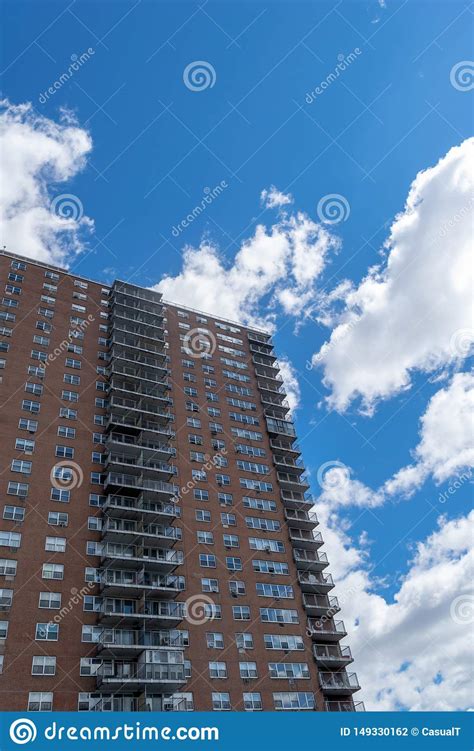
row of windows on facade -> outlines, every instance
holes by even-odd
[[[78,696],[78,711],[130,711],[136,708],[133,697],[81,692]],[[247,711],[258,711],[264,709],[261,694],[257,692],[244,692],[234,706],[231,702],[231,696],[229,692],[211,692],[211,703],[213,711],[227,711],[243,709]],[[315,710],[315,705],[314,693],[310,692],[273,692],[273,710]],[[193,711],[193,693],[182,693],[180,694],[159,695],[155,698],[162,709],[178,709],[182,711]],[[27,711],[52,711],[54,707],[54,692],[29,692]],[[148,701],[153,703],[153,697],[149,697]]]

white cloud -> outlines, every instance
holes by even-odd
[[[277,305],[290,315],[295,315],[304,310],[305,301],[314,296],[314,286],[322,272],[330,254],[339,248],[339,240],[325,228],[314,222],[302,212],[289,216],[285,216],[269,228],[258,224],[253,236],[243,242],[231,265],[226,264],[219,254],[219,248],[204,240],[198,248],[186,247],[183,254],[183,267],[176,277],[166,276],[153,288],[163,293],[167,299],[250,325],[258,325],[272,328],[275,318]],[[263,315],[258,311],[263,302],[267,312]]]
[[[409,495],[420,487],[429,475],[438,484],[460,473],[474,465],[474,456],[472,415],[474,410],[474,376],[470,373],[457,373],[448,387],[438,391],[431,399],[421,420],[420,441],[414,452],[415,463],[401,469],[385,485],[385,491],[393,496],[399,493]]]
[[[471,692],[472,614],[474,598],[470,590],[473,574],[473,562],[470,553],[474,523],[474,513],[448,522],[440,516],[438,529],[424,541],[418,543],[415,555],[392,601],[373,591],[380,583],[376,578],[377,567],[368,573],[368,550],[358,545],[354,547],[344,528],[344,522],[337,515],[328,515],[328,507],[317,507],[318,513],[326,528],[322,530],[328,554],[336,580],[336,593],[343,611],[337,616],[344,620],[355,662],[351,668],[357,672],[362,691],[353,698],[364,700],[368,710],[394,711],[403,707],[411,710],[434,711],[465,710],[473,707]]]
[[[325,385],[332,391],[328,400],[330,405],[341,411],[346,410],[353,401],[360,398],[364,410],[371,412],[379,400],[388,398],[410,387],[411,377],[415,371],[431,372],[464,359],[474,338],[472,328],[472,246],[473,168],[472,159],[474,139],[469,139],[451,150],[433,167],[419,173],[411,185],[404,211],[394,219],[386,246],[388,256],[384,264],[371,269],[357,288],[348,285],[341,287],[345,308],[329,340],[313,358],[314,365],[323,364]]]
[[[300,403],[300,389],[296,371],[291,362],[286,358],[279,358],[278,363],[280,370],[280,374],[283,379],[284,384],[284,388],[290,408],[290,415],[294,415]]]
[[[294,200],[290,194],[285,194],[277,189],[273,184],[269,189],[262,190],[260,197],[262,204],[267,208],[279,208],[285,205],[291,204]]]
[[[65,112],[58,123],[37,114],[30,104],[13,105],[4,99],[0,104],[0,234],[9,251],[54,264],[64,265],[70,257],[82,249],[81,240],[82,231],[89,231],[92,227],[92,221],[84,215],[78,197],[65,198],[51,205],[54,198],[67,192],[57,186],[70,180],[85,166],[86,157],[92,146],[88,133],[71,121],[71,113]]]

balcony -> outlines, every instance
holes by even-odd
[[[343,668],[353,662],[353,658],[351,653],[350,646],[342,647],[338,644],[313,644],[313,652],[315,660],[319,668],[325,668],[326,670]]]
[[[298,580],[301,590],[308,593],[317,593],[326,594],[334,588],[334,582],[331,574],[315,573],[317,574],[299,570],[297,573]]]
[[[283,455],[291,457],[295,457],[300,456],[301,452],[300,448],[298,443],[293,440],[293,438],[289,439],[278,439],[270,438],[270,445],[273,450],[278,452]]]
[[[127,544],[138,544],[142,543],[149,546],[171,547],[178,541],[182,540],[182,530],[178,527],[149,523],[144,524],[138,520],[118,519],[107,517],[102,529],[102,540],[105,542],[123,542]]]
[[[120,394],[127,394],[143,398],[147,400],[152,400],[152,403],[156,403],[165,410],[172,403],[170,398],[166,396],[166,392],[162,390],[153,383],[143,382],[140,378],[140,383],[116,375],[111,377],[110,382],[110,392],[115,395],[120,396]]]
[[[304,493],[309,489],[309,485],[307,481],[306,476],[285,472],[277,471],[277,477],[281,488],[290,490],[294,490],[299,491]]]
[[[356,673],[347,673],[344,671],[340,672],[319,672],[319,676],[321,688],[327,696],[346,696],[360,690],[358,679]]]
[[[111,410],[124,410],[128,413],[134,414],[138,412],[139,414],[152,415],[155,421],[165,423],[169,422],[173,415],[169,410],[164,410],[154,404],[153,401],[143,396],[136,399],[118,396],[113,393],[111,393],[110,404]]]
[[[290,470],[292,472],[296,474],[300,474],[305,471],[305,467],[303,461],[301,457],[296,458],[293,456],[274,454],[273,459],[274,463],[280,471]]]
[[[270,334],[248,331],[247,334],[249,341],[254,341],[258,343],[266,344],[271,347],[271,338]]]
[[[264,361],[264,365],[267,361],[270,365],[277,360],[275,353],[271,350],[273,350],[273,345],[263,345],[251,343],[250,342],[249,347],[250,352]]]
[[[339,641],[347,635],[343,621],[334,621],[333,619],[321,620],[310,618],[308,620],[308,633],[310,633],[312,638],[319,643],[326,642],[334,643]]]
[[[289,535],[291,543],[301,549],[313,550],[317,549],[323,545],[323,539],[321,533],[308,530],[290,527],[289,531]]]
[[[319,522],[316,513],[298,509],[285,509],[285,519],[290,527],[295,528],[311,530],[318,526]]]
[[[162,375],[168,375],[168,370],[164,356],[152,356],[138,349],[133,349],[123,344],[120,344],[112,340],[112,345],[109,351],[111,361],[117,360],[132,363],[135,367],[139,366],[148,369],[155,369],[156,372],[160,371]],[[113,364],[109,367],[114,368]]]
[[[345,712],[350,712],[365,711],[365,706],[363,702],[355,702],[350,699],[349,700],[339,701],[326,701],[325,703],[326,711]]]
[[[310,511],[314,506],[314,501],[312,497],[307,497],[300,493],[292,491],[281,490],[280,495],[283,504],[287,509],[304,510]]]
[[[111,453],[106,456],[105,466],[108,471],[119,471],[125,468],[134,473],[153,478],[157,476],[164,480],[170,480],[177,472],[177,468],[165,462],[146,459],[142,456],[129,456],[123,453]]]
[[[153,344],[148,337],[138,336],[140,335],[127,334],[118,330],[113,327],[110,339],[110,344],[112,348],[117,346],[130,350],[131,354],[136,354],[143,353],[146,355],[152,355],[155,359],[163,361],[166,360],[167,351],[164,347],[164,343]]]
[[[158,315],[154,313],[143,311],[131,305],[127,305],[123,303],[116,302],[112,304],[113,318],[113,324],[114,326],[120,322],[125,321],[135,324],[143,324],[148,328],[152,328],[157,331],[158,335],[164,333],[165,329],[162,315]]]
[[[114,284],[112,290],[112,297],[114,300],[119,296],[126,296],[126,297],[136,301],[140,300],[152,303],[152,311],[161,311],[163,306],[162,297],[161,293],[146,289],[132,284],[128,282],[117,280]]]
[[[141,340],[144,339],[149,340],[149,344],[155,342],[162,348],[165,342],[164,329],[160,327],[153,327],[147,322],[137,320],[136,318],[114,315],[112,328],[113,332],[120,332],[125,334],[129,334]]]
[[[98,687],[111,687],[137,691],[149,686],[158,691],[173,691],[181,687],[186,681],[184,664],[126,663],[115,662],[102,664],[96,674]]]
[[[135,458],[135,461],[140,462],[140,459],[149,458],[172,459],[176,454],[176,450],[167,443],[141,438],[124,433],[113,432],[108,435],[105,446],[109,453],[119,450],[123,457],[125,455]]]
[[[181,517],[181,508],[175,504],[158,501],[155,502],[143,500],[142,496],[133,497],[118,495],[109,495],[102,509],[104,514],[113,517],[128,519],[146,519],[147,521],[170,520]]]
[[[306,571],[317,572],[323,571],[329,564],[326,553],[318,553],[315,551],[307,550],[300,548],[293,548],[293,555],[297,569]]]
[[[104,543],[102,550],[102,560],[107,562],[107,568],[122,568],[125,561],[128,569],[138,569],[143,568],[157,571],[170,572],[179,565],[183,563],[184,556],[182,550],[178,550],[135,546],[118,543]]]
[[[108,430],[117,426],[135,432],[156,434],[165,440],[174,437],[174,432],[162,422],[149,419],[136,412],[130,413],[116,412],[112,411],[109,415],[106,428]]]
[[[141,491],[147,491],[147,493],[153,493],[160,494],[167,497],[177,497],[180,489],[179,486],[160,481],[150,480],[142,475],[125,474],[113,472],[108,472],[105,478],[104,485],[105,489],[118,488],[116,489],[127,488],[132,488]]]
[[[270,368],[266,369],[257,366],[255,369],[255,373],[258,379],[265,379],[271,382],[270,385],[272,391],[277,385],[283,386],[283,379],[277,375],[277,370]],[[265,386],[262,382],[258,381],[260,390],[265,388]],[[252,358],[253,362],[255,362],[255,358]]]
[[[177,602],[146,600],[125,600],[105,598],[99,612],[99,622],[104,625],[111,625],[125,622],[136,625],[145,624],[151,624],[164,627],[173,627],[180,623],[185,614],[185,604]]]
[[[120,655],[137,654],[147,649],[184,649],[188,644],[188,640],[184,632],[176,630],[155,630],[117,629],[109,628],[102,631],[99,637],[98,646],[98,651],[102,654]]]
[[[164,392],[169,389],[170,385],[168,379],[169,372],[167,367],[161,367],[158,369],[152,368],[148,370],[146,365],[129,363],[124,360],[118,360],[114,359],[110,364],[107,370],[108,377],[110,378],[115,375],[134,379],[138,379],[141,383],[145,383],[151,386],[156,390]]]
[[[292,438],[296,438],[296,432],[294,427],[292,423],[282,420],[273,418],[266,416],[267,429],[270,434],[279,434],[291,437]]]
[[[146,571],[131,571],[119,569],[106,569],[99,572],[100,591],[107,596],[119,596],[142,597],[145,593],[148,598],[156,596],[162,598],[168,597],[172,598],[185,589],[185,576],[152,574]]]
[[[338,602],[337,597],[329,597],[326,595],[310,593],[303,593],[303,605],[306,611],[309,616],[321,616],[332,617],[341,610]]]

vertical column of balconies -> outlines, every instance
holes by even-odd
[[[346,634],[344,623],[334,618],[340,609],[337,598],[328,595],[334,586],[331,574],[323,572],[329,564],[326,554],[318,549],[323,545],[322,533],[314,531],[318,524],[316,513],[312,509],[315,501],[308,493],[309,488],[293,424],[288,417],[289,407],[270,338],[265,334],[248,333],[249,343],[266,421],[286,519],[304,607],[308,616],[307,629],[313,641],[313,655],[318,667],[320,685],[327,711],[352,711],[364,708],[362,702],[353,702],[352,695],[359,687],[356,673],[347,673],[346,668],[353,660],[349,647],[341,647],[339,642]]]
[[[121,282],[115,282],[111,297],[110,356],[108,370],[110,389],[110,405],[107,426],[105,470],[105,504],[103,508],[102,557],[99,578],[101,590],[99,653],[103,660],[97,674],[98,689],[120,701],[127,698],[127,709],[163,708],[163,694],[171,694],[185,683],[184,649],[187,636],[177,628],[184,615],[184,604],[174,600],[185,587],[184,577],[176,574],[175,569],[183,560],[183,552],[176,546],[182,538],[181,528],[175,523],[180,516],[180,508],[174,503],[180,489],[172,482],[177,470],[173,463],[175,451],[170,444],[172,436],[171,417],[162,302],[159,294]]]

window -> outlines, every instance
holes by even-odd
[[[50,496],[51,500],[66,503],[70,501],[71,494],[70,490],[65,490],[57,488],[51,488],[51,492]]]
[[[244,478],[239,478],[240,487],[259,492],[272,492],[273,488],[272,484],[262,481]]]
[[[17,571],[17,561],[10,559],[0,559],[0,576],[15,576]]]
[[[80,676],[95,676],[98,670],[102,664],[102,659],[98,658],[93,658],[85,657],[80,659]]]
[[[100,637],[103,632],[103,626],[82,625],[82,642],[93,643],[97,643]]]
[[[197,521],[206,522],[211,522],[211,512],[203,509],[197,509],[195,512],[195,517]]]
[[[9,622],[7,621],[0,621],[0,640],[4,641],[7,637],[8,633]]]
[[[59,564],[45,563],[42,567],[42,578],[47,579],[62,580],[64,576],[64,564]]]
[[[255,711],[262,710],[263,706],[260,692],[255,692],[247,693],[243,693],[244,711]]]
[[[20,523],[24,521],[25,515],[25,509],[21,507],[10,505],[5,505],[3,513],[3,519]]]
[[[276,679],[310,679],[310,673],[307,663],[273,663],[269,663],[269,669],[270,677]]]
[[[287,563],[285,563],[267,560],[261,560],[255,559],[252,561],[253,569],[260,573],[266,573],[284,575],[289,575],[289,568]]]
[[[50,511],[48,514],[48,524],[52,526],[59,526],[63,527],[67,526],[68,522],[68,514],[64,512]]]
[[[188,441],[190,444],[197,445],[202,445],[203,441],[203,440],[202,436],[195,434],[188,434]]]
[[[223,679],[227,678],[227,667],[225,662],[209,662],[209,672],[210,678]]]
[[[81,369],[82,366],[81,361],[70,357],[67,357],[65,361],[65,367],[68,367],[77,369]]]
[[[18,451],[22,451],[26,453],[33,453],[35,445],[35,441],[31,439],[25,439],[17,438],[15,442],[15,449]]]
[[[193,469],[192,472],[192,479],[197,482],[206,482],[207,480],[207,474],[205,470],[199,469]]]
[[[244,429],[235,428],[231,428],[231,432],[235,437],[244,438],[249,440],[262,441],[263,437],[262,433],[248,430]]]
[[[294,597],[293,588],[291,585],[259,583],[257,581],[256,586],[256,590],[258,595],[267,597],[293,599]]]
[[[226,565],[229,571],[240,571],[243,569],[242,562],[240,557],[227,556],[226,559]]]
[[[19,429],[26,430],[32,433],[37,431],[38,425],[38,421],[25,418],[20,418],[19,423]]]
[[[234,620],[250,620],[250,607],[242,605],[240,606],[232,606],[232,612]]]
[[[229,580],[229,590],[232,596],[240,596],[245,595],[246,588],[245,586],[245,582],[236,580]]]
[[[244,650],[253,649],[254,647],[253,637],[252,634],[245,632],[235,633],[235,640],[236,646],[239,650],[242,649]]]
[[[205,461],[205,454],[202,452],[194,451],[190,451],[190,461],[204,463]]]
[[[275,512],[277,508],[275,501],[270,500],[253,498],[244,496],[242,500],[244,507],[264,511],[270,511]]]
[[[273,693],[274,707],[275,710],[314,710],[315,706],[314,698],[314,694],[309,692],[279,692],[277,693]]]
[[[231,547],[238,548],[239,546],[239,537],[236,535],[228,534],[224,534],[223,537],[223,542],[225,547]]]
[[[12,460],[10,469],[13,472],[25,474],[31,474],[32,462],[24,460],[20,460],[14,459],[16,460]]]
[[[235,526],[236,524],[236,518],[235,514],[233,514],[225,512],[221,512],[221,522],[224,527],[231,526]]]
[[[19,270],[26,270],[27,268],[27,264],[23,262],[12,260],[11,264],[10,265],[12,269]]]
[[[218,473],[220,474],[216,474],[216,481],[217,485],[222,486],[227,486],[231,484],[230,476],[223,474]]]
[[[212,707],[214,711],[231,711],[230,695],[228,692],[212,692]]]
[[[304,644],[302,636],[294,635],[274,635],[264,634],[264,644],[266,649],[290,651],[304,651]]]
[[[199,557],[199,563],[201,567],[217,568],[216,567],[216,557],[215,555],[207,554],[200,554]]]
[[[203,531],[197,531],[197,542],[209,545],[214,544],[213,532]]]
[[[256,662],[239,662],[239,666],[240,678],[244,679],[258,678],[257,666]]]
[[[209,578],[201,578],[201,587],[203,592],[207,592],[218,593],[219,591],[219,583],[217,579]]]
[[[65,426],[58,426],[58,428],[57,432],[58,436],[73,439],[76,437],[76,429]]]
[[[206,490],[198,489],[194,489],[193,493],[194,497],[195,500],[208,501],[209,499],[209,492]]]
[[[280,531],[281,525],[278,520],[272,520],[264,518],[258,517],[245,517],[245,521],[248,528],[274,532],[276,531]]]
[[[23,400],[22,403],[22,408],[23,410],[31,412],[35,414],[39,413],[40,409],[40,403],[35,401],[29,400]]]
[[[233,506],[233,496],[231,493],[227,493],[219,492],[218,495],[218,500],[221,505]]]
[[[45,542],[45,550],[51,552],[65,552],[66,548],[66,538],[59,537],[55,537],[47,536]]]
[[[55,450],[55,456],[62,458],[73,459],[74,455],[74,448],[62,445],[56,445]]]
[[[223,426],[219,423],[215,422],[210,422],[209,424],[209,428],[211,432],[211,434],[215,434],[224,432]]]
[[[61,593],[44,592],[40,592],[39,597],[39,601],[38,608],[61,609]]]
[[[260,617],[262,622],[286,623],[299,624],[298,612],[295,610],[291,610],[275,608],[260,608]]]
[[[206,642],[208,648],[219,649],[224,649],[224,637],[222,633],[218,632],[206,632]]]
[[[59,281],[60,277],[59,274],[48,270],[44,273],[45,278],[48,278],[52,280],[53,281]]]
[[[197,418],[188,417],[186,423],[188,427],[199,429],[201,428],[201,419]]]
[[[36,623],[35,640],[57,641],[59,636],[59,624],[51,623]]]
[[[8,589],[2,588],[0,591],[0,610],[7,610],[11,607],[13,598],[13,589]]]
[[[11,481],[9,481],[7,488],[7,494],[25,498],[28,496],[29,488],[29,483],[22,483]]]
[[[67,390],[62,390],[61,397],[62,400],[73,402],[78,402],[79,398],[79,396],[78,392]]]
[[[53,707],[53,692],[29,692],[28,705],[28,711],[52,711]]]
[[[249,537],[249,546],[251,550],[267,551],[276,552],[280,553],[285,551],[285,547],[283,542],[279,540],[270,539],[262,538],[257,538]]]
[[[80,376],[78,376],[74,374],[67,373],[63,375],[63,381],[68,384],[71,385],[80,385]]]
[[[21,545],[21,533],[16,532],[6,531],[0,530],[0,547],[6,547],[19,548]]]
[[[48,353],[33,349],[31,352],[31,357],[33,360],[37,360],[42,362],[46,362],[47,360],[47,354]]]

